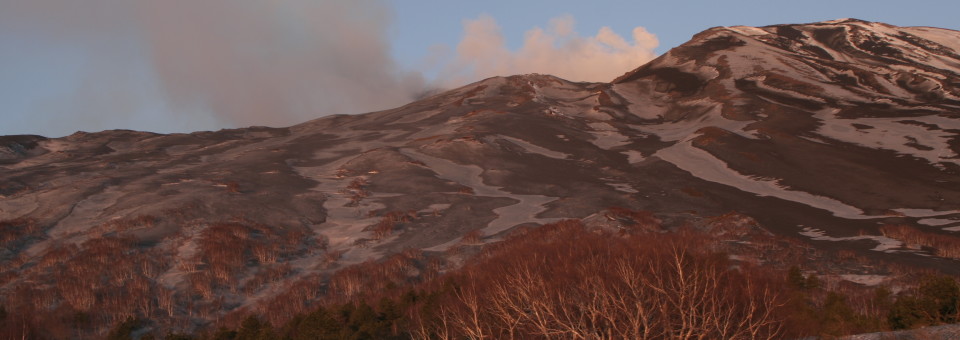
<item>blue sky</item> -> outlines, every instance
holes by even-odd
[[[552,18],[569,14],[576,19],[578,31],[584,34],[594,33],[605,25],[624,35],[636,26],[642,26],[659,37],[661,44],[657,51],[661,53],[688,40],[691,36],[710,27],[739,25],[758,26],[792,23],[804,23],[849,18],[883,22],[900,26],[930,26],[960,30],[960,1],[944,0],[902,0],[898,1],[884,0],[859,1],[847,0],[827,0],[784,1],[778,0],[674,1],[615,0],[611,1],[555,0],[551,1],[492,1],[390,0],[395,16],[391,35],[394,39],[394,53],[402,63],[414,64],[432,44],[456,44],[462,34],[461,21],[486,13],[495,18],[506,33],[510,47],[517,48],[521,42],[525,31],[535,26],[543,26]]]
[[[924,25],[960,30],[960,1],[619,1],[484,1],[462,2],[431,0],[275,0],[162,0],[0,0],[0,134],[39,134],[54,137],[74,132],[122,128],[168,133],[259,125],[286,126],[330,114],[363,112],[399,106],[418,93],[433,88],[455,86],[487,76],[510,73],[582,71],[564,75],[575,80],[601,81],[612,78],[689,39],[693,34],[714,26],[802,23],[851,17],[903,26]],[[606,44],[620,38],[627,44],[613,48]],[[464,52],[460,45],[473,45],[473,52]],[[545,49],[535,43],[557,45]],[[531,44],[529,34],[539,37]],[[596,70],[590,65],[608,65]]]

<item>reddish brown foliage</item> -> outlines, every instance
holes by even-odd
[[[756,234],[766,234],[766,232],[759,228],[759,223],[751,217],[735,212],[730,212],[722,215],[709,218],[707,222],[708,232],[714,236],[720,236],[732,238],[739,238],[751,236],[756,236]]]
[[[881,233],[885,236],[905,242],[908,245],[916,245],[933,248],[936,255],[942,257],[960,259],[960,237],[930,232],[923,231],[916,228],[904,225],[887,225],[880,228]]]
[[[615,219],[621,222],[626,231],[657,231],[662,230],[661,221],[654,216],[652,212],[639,210],[632,210],[620,207],[614,207],[607,209],[606,215],[610,218]]]
[[[778,306],[782,303],[777,291],[777,282],[752,269],[730,270],[725,258],[708,253],[702,245],[708,241],[701,236],[689,233],[673,234],[646,233],[628,237],[588,231],[577,221],[564,221],[528,231],[488,247],[477,262],[465,266],[450,278],[456,287],[441,304],[438,317],[423,319],[435,321],[421,325],[424,334],[474,338],[627,338],[634,339],[683,338],[693,333],[710,338],[776,338],[780,336]]]
[[[368,184],[369,184],[365,178],[359,177],[354,179],[348,184],[347,189],[358,190],[364,190]]]
[[[383,218],[375,225],[373,229],[374,239],[380,240],[390,235],[396,226],[395,222],[388,218]]]
[[[386,213],[377,224],[372,227],[373,237],[376,240],[381,240],[391,235],[393,231],[402,226],[402,223],[410,222],[418,218],[417,212],[412,210],[407,212],[399,211],[394,211]]]
[[[474,245],[482,243],[482,239],[484,235],[482,229],[477,229],[472,231],[471,231],[464,235],[461,241],[461,243],[469,245]]]
[[[266,265],[260,267],[255,275],[244,284],[244,291],[248,294],[252,294],[258,291],[264,286],[281,280],[293,272],[293,270],[289,263],[284,263],[280,264]]]
[[[138,248],[136,239],[124,236],[104,236],[90,239],[80,244],[51,245],[36,258],[26,259],[18,274],[28,280],[14,287],[12,293],[5,296],[3,302],[5,308],[14,313],[10,318],[21,320],[17,329],[31,337],[70,338],[95,334],[104,327],[132,315],[153,316],[157,309],[153,280],[145,275],[156,275],[165,269],[160,256],[151,250]],[[33,282],[53,282],[53,285],[38,285]],[[81,324],[76,324],[77,320],[86,320]],[[75,319],[79,314],[83,319]]]
[[[24,219],[23,218],[10,220],[0,221],[0,245],[5,247],[14,242],[29,236],[35,235],[39,232],[39,228],[34,219]]]
[[[148,215],[141,215],[130,219],[117,219],[109,221],[98,227],[103,233],[112,232],[120,232],[140,228],[149,228],[154,226],[158,219],[156,217]]]
[[[367,191],[367,187],[369,183],[364,177],[358,177],[351,180],[346,189],[346,190],[352,194],[351,199],[349,203],[350,206],[357,206],[361,200],[369,196],[371,192]]]

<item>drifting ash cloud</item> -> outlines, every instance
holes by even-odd
[[[331,114],[354,114],[401,106],[431,89],[457,86],[491,76],[527,73],[547,73],[577,81],[607,81],[653,58],[658,39],[639,27],[634,30],[632,43],[604,27],[595,36],[581,37],[574,30],[574,19],[569,16],[552,19],[547,29],[535,28],[527,32],[522,48],[511,52],[493,17],[485,16],[464,22],[464,35],[453,54],[434,56],[434,64],[419,70],[403,70],[391,56],[388,33],[393,13],[383,0],[320,1],[312,0],[84,0],[11,0],[0,2],[0,44],[26,51],[37,55],[56,51],[75,72],[53,81],[60,88],[44,96],[31,112],[23,112],[22,125],[42,126],[41,133],[51,135],[116,128],[128,128],[165,132],[259,125],[286,126]],[[424,80],[424,73],[437,75],[434,79]]]

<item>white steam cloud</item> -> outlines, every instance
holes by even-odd
[[[635,27],[632,32],[633,41],[629,42],[608,27],[601,28],[595,36],[585,37],[578,35],[574,29],[575,20],[569,15],[552,19],[546,30],[538,27],[526,32],[522,47],[514,52],[509,49],[496,21],[488,15],[482,15],[478,19],[464,21],[464,35],[456,50],[456,58],[441,71],[442,78],[455,81],[527,73],[549,74],[573,81],[608,81],[647,62],[655,57],[654,49],[659,45],[658,38],[641,27]]]
[[[402,71],[392,58],[387,33],[392,13],[382,0],[270,0],[11,0],[0,2],[0,45],[25,49],[23,53],[43,54],[64,50],[78,75],[64,75],[59,82],[71,82],[72,89],[59,90],[31,108],[49,118],[35,123],[62,135],[73,131],[123,127],[132,122],[138,129],[183,130],[252,125],[287,126],[329,114],[360,113],[403,105],[424,90],[425,83],[419,72]],[[144,113],[165,115],[180,124],[150,117],[130,118]],[[19,47],[6,44],[9,40],[30,42]]]
[[[553,19],[545,30],[537,27],[527,32],[522,48],[510,51],[496,22],[488,15],[464,22],[464,35],[452,54],[434,57],[430,66],[417,70],[404,70],[393,58],[387,37],[393,14],[385,0],[12,0],[0,1],[0,68],[10,65],[30,65],[34,68],[0,69],[0,89],[19,87],[21,83],[42,84],[31,89],[32,104],[23,112],[8,113],[0,134],[31,133],[60,136],[78,130],[96,131],[113,127],[166,132],[260,125],[288,126],[330,114],[351,114],[390,108],[405,104],[431,88],[457,86],[491,76],[527,73],[546,73],[577,81],[609,81],[653,58],[658,39],[641,27],[634,28],[631,42],[605,27],[591,37],[576,34],[572,16]],[[434,75],[436,79],[424,80],[423,73]],[[33,69],[46,70],[30,75]]]
[[[424,82],[417,72],[404,72],[394,63],[386,37],[391,13],[381,1],[327,1],[305,0],[262,1],[210,0],[144,0],[142,9],[151,55],[167,94],[177,103],[190,107],[203,106],[242,125],[289,125],[327,114],[359,113],[402,105],[423,89]]]

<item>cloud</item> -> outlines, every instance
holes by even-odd
[[[390,55],[390,45],[386,39],[391,13],[385,4],[379,1],[326,1],[304,0],[261,1],[211,0],[165,0],[161,1],[145,1],[142,10],[152,58],[165,90],[175,103],[189,107],[203,106],[240,124],[286,125],[329,114],[358,113],[403,105],[424,88],[424,82],[417,72],[401,72]]]
[[[514,52],[508,48],[499,26],[493,18],[487,15],[482,15],[476,19],[464,21],[464,34],[456,49],[454,58],[440,73],[443,80],[454,81],[529,73],[551,74],[573,81],[608,81],[651,60],[657,55],[653,52],[659,43],[657,38],[642,27],[635,27],[632,32],[633,41],[628,41],[607,27],[602,27],[594,36],[582,37],[575,30],[573,17],[568,15],[552,19],[546,30],[538,27],[527,31],[522,46]]]
[[[547,73],[578,81],[607,81],[653,58],[658,39],[640,27],[634,29],[631,42],[605,27],[592,36],[578,36],[571,16],[552,19],[546,29],[529,29],[520,50],[510,50],[496,21],[488,15],[464,22],[464,35],[456,48],[436,49],[424,66],[411,70],[401,68],[392,57],[388,32],[394,16],[386,0],[82,0],[0,0],[0,100],[8,104],[0,134],[31,133],[60,136],[77,130],[96,131],[118,127],[161,132],[179,132],[255,125],[288,126],[331,114],[353,114],[397,107],[434,88],[458,86],[490,76],[526,73]]]
[[[22,49],[15,57],[29,60],[29,54],[48,55],[50,50],[66,51],[54,62],[73,65],[72,72],[43,85],[47,87],[72,87],[46,94],[33,109],[43,112],[47,119],[48,129],[66,131],[114,128],[156,119],[138,116],[160,114],[175,122],[149,127],[160,130],[260,125],[287,126],[329,114],[358,113],[400,106],[424,90],[425,82],[419,72],[401,71],[391,56],[387,32],[392,14],[388,5],[382,0],[321,1],[311,0],[83,0],[11,0],[0,3],[0,44]],[[202,126],[190,126],[190,122],[207,122]],[[27,81],[35,77],[29,74],[20,76]]]

